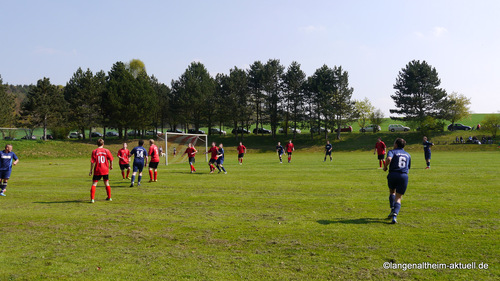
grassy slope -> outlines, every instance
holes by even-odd
[[[278,164],[275,153],[255,153],[246,155],[244,166],[236,165],[235,154],[228,154],[226,164],[228,175],[208,175],[205,163],[197,163],[198,174],[190,175],[186,165],[161,166],[159,182],[134,189],[128,188],[128,182],[118,180],[119,170],[112,171],[113,202],[105,202],[104,188],[99,184],[96,204],[87,204],[90,181],[88,174],[88,159],[24,159],[14,170],[7,198],[0,198],[2,234],[0,280],[66,279],[79,280],[160,279],[183,280],[187,279],[216,280],[251,279],[270,280],[341,279],[423,279],[464,280],[495,279],[499,274],[499,234],[498,191],[499,152],[434,152],[432,170],[426,171],[421,151],[412,152],[414,160],[408,191],[405,195],[398,225],[389,225],[384,218],[388,212],[385,173],[376,169],[377,161],[371,152],[334,153],[335,161],[322,163],[322,153],[307,153],[303,150],[295,153],[292,164]],[[381,265],[387,261],[406,263],[432,262],[451,263],[487,262],[490,270],[384,270]]]

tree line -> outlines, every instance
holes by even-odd
[[[340,139],[340,128],[357,121],[362,128],[368,124],[379,125],[384,117],[382,111],[375,109],[367,98],[357,101],[352,98],[353,88],[349,86],[349,74],[340,66],[329,67],[325,64],[308,77],[297,62],[292,62],[287,68],[276,59],[271,59],[264,63],[256,61],[247,69],[233,68],[226,74],[211,75],[201,62],[192,62],[178,79],[172,80],[170,86],[160,82],[154,75],[149,76],[142,61],[134,59],[127,63],[116,62],[108,72],[77,69],[65,86],[53,85],[48,77],[38,80],[37,84],[29,86],[24,92],[21,104],[3,103],[1,126],[15,126],[32,129],[42,127],[46,136],[48,128],[54,134],[65,137],[70,130],[89,131],[89,139],[93,127],[114,128],[121,138],[127,138],[127,130],[133,130],[143,134],[145,130],[168,130],[208,127],[210,135],[211,128],[249,128],[252,124],[259,128],[270,125],[273,138],[281,126],[285,134],[295,135],[293,128],[317,128],[314,132],[328,136],[327,129],[337,130],[336,137]],[[469,114],[470,99],[455,93],[449,95],[440,87],[440,80],[436,70],[425,62],[411,61],[399,72],[394,85],[395,93],[391,96],[395,104],[393,119],[411,122],[429,130],[439,127],[439,120],[449,120],[453,122]],[[8,85],[4,85],[0,77],[0,101],[14,99]],[[239,130],[242,138],[243,131]]]

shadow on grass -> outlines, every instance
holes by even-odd
[[[68,200],[64,201],[52,201],[38,202],[34,202],[32,203],[41,204],[55,204],[64,203],[62,204],[69,203],[89,203],[89,200]]]
[[[376,223],[387,224],[391,222],[392,221],[384,219],[376,218],[359,218],[357,219],[344,219],[324,220],[319,220],[317,221],[318,223],[323,225],[336,224],[367,224]]]

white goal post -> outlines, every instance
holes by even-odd
[[[188,146],[188,143],[190,143],[195,147],[199,146],[204,147],[204,152],[208,152],[208,138],[206,134],[193,134],[175,133],[167,132],[164,134],[165,138],[165,163],[166,165],[178,163],[183,163],[188,161],[187,156],[188,155],[184,155],[185,150]],[[205,162],[208,162],[208,154],[205,154]],[[201,152],[199,148],[198,151]],[[202,153],[198,153],[198,155]]]

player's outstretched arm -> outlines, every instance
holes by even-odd
[[[19,162],[19,159],[16,159],[13,163],[14,166],[18,164],[17,163]]]
[[[387,157],[385,162],[384,169],[382,170],[387,171],[388,169],[387,167],[389,166],[392,159],[392,157]]]
[[[109,169],[112,170],[113,168],[113,161],[111,160],[109,160]]]
[[[94,167],[94,163],[91,163],[90,169],[89,176],[92,176],[93,171]]]

